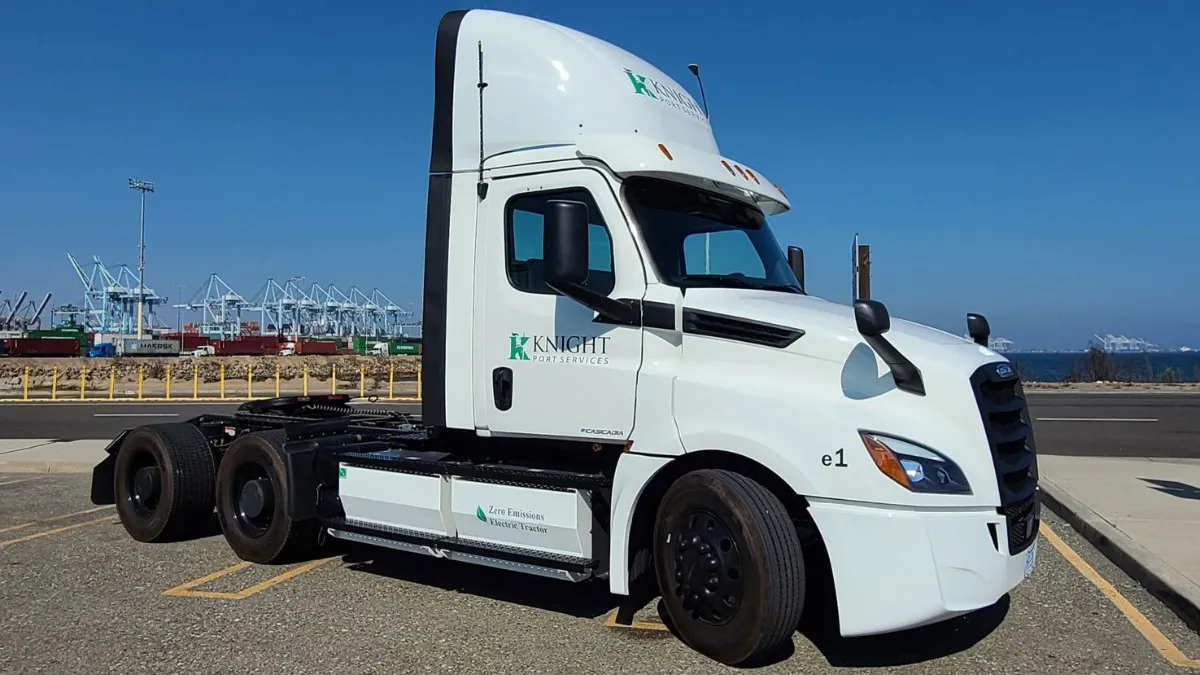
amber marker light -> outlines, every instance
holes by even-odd
[[[907,474],[899,460],[887,446],[872,436],[863,433],[861,437],[865,446],[879,470],[898,484],[908,489],[910,485]]]

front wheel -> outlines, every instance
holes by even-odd
[[[805,572],[800,542],[789,514],[780,499],[757,482],[731,471],[706,469],[687,473],[670,486],[659,506],[655,528],[654,558],[657,576],[668,618],[683,641],[696,651],[727,665],[750,665],[774,654],[790,642],[800,620],[804,606]]]

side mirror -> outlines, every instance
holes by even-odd
[[[788,263],[793,273],[799,282],[801,289],[805,289],[805,284],[804,253],[802,248],[794,246],[787,246],[787,253]]]
[[[986,347],[988,344],[988,339],[990,335],[990,326],[986,318],[982,314],[967,313],[967,321],[968,333],[975,343]]]
[[[890,316],[885,306],[877,300],[860,300],[855,301],[854,306],[856,323],[859,333],[868,338],[878,337],[890,330]]]
[[[561,286],[572,286],[581,284],[586,281],[588,273],[588,209],[586,204],[577,201],[556,200],[548,202],[544,222],[543,240],[546,269],[544,273],[547,284],[564,295],[569,295]]]

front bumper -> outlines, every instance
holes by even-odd
[[[921,627],[991,606],[1025,579],[1036,563],[1037,549],[1038,505],[1033,504],[1034,541],[1015,554],[1009,554],[1008,518],[993,509],[924,511],[810,500],[810,512],[824,540],[833,572],[841,634],[846,637],[879,634]],[[1023,532],[1012,539],[1024,540]]]

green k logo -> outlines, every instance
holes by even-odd
[[[510,335],[510,360],[531,360],[525,351],[525,346],[530,337],[514,333]]]
[[[634,88],[634,93],[645,95],[651,98],[657,99],[657,96],[646,86],[646,76],[638,74],[626,69],[625,72],[629,78]]]

